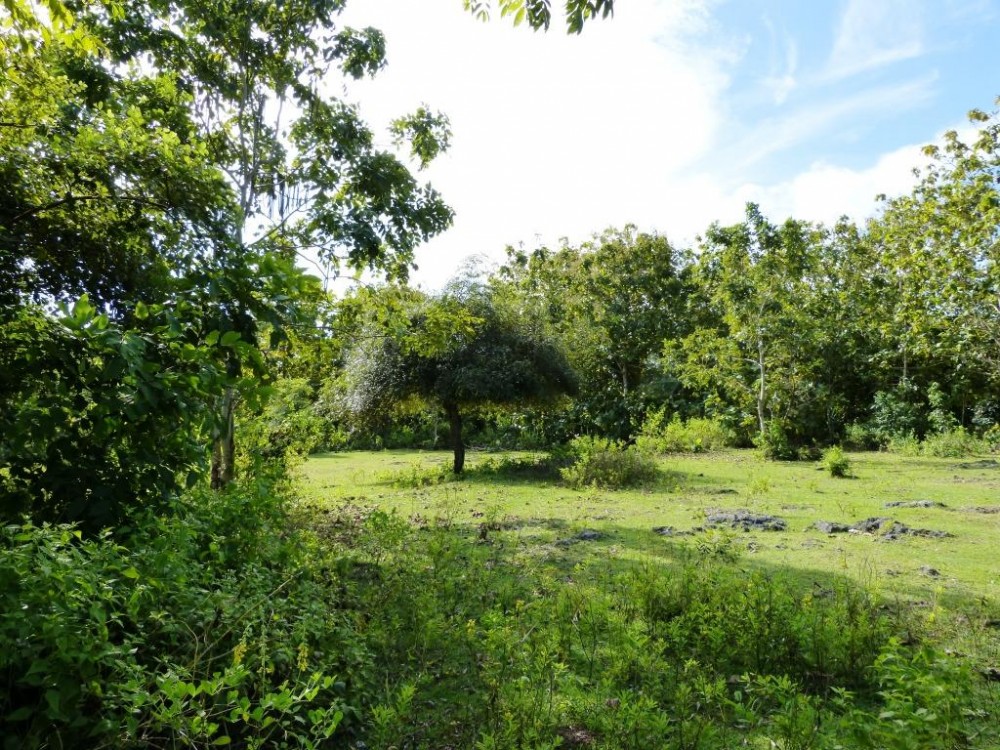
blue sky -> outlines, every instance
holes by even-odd
[[[457,211],[455,227],[420,250],[415,281],[432,288],[441,285],[470,254],[501,259],[505,245],[579,241],[604,228],[631,222],[686,245],[713,220],[738,222],[746,200],[757,201],[772,219],[798,218],[830,222],[843,213],[859,219],[875,210],[874,195],[908,191],[922,145],[937,140],[945,130],[963,127],[969,108],[993,109],[1000,84],[1000,0],[618,0],[615,19],[590,25],[579,38],[512,28],[503,21],[480,24],[462,11],[460,0],[352,0],[343,19],[348,25],[374,25],[386,32],[389,66],[372,81],[348,85],[347,94],[377,128],[423,102],[450,115],[454,132],[453,149],[424,173]]]

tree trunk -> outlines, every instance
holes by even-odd
[[[235,413],[238,396],[236,389],[233,385],[228,385],[224,390],[220,406],[219,423],[213,433],[211,480],[211,488],[220,491],[235,480]],[[238,358],[231,354],[226,364],[227,375],[231,384],[242,374],[242,366]]]
[[[759,387],[757,398],[757,410],[760,433],[762,438],[766,437],[766,423],[765,412],[766,394],[765,371],[764,343],[762,337],[758,341],[758,365],[760,374]]]
[[[235,427],[234,423],[236,396],[234,388],[227,388],[223,396],[221,415],[222,426],[215,436],[213,444],[211,474],[211,488],[217,490],[221,490],[231,483],[235,477]]]
[[[453,470],[455,474],[461,474],[464,468],[465,452],[465,448],[462,435],[462,419],[457,405],[453,403],[445,403],[444,407],[449,423],[451,444],[454,454]]]

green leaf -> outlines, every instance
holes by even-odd
[[[126,578],[134,580],[139,578],[140,574],[135,567],[130,567],[123,571],[122,575]]]
[[[222,335],[220,345],[224,347],[233,347],[240,339],[240,333],[235,331],[228,331]]]

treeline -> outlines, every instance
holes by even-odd
[[[508,250],[506,263],[488,273],[468,273],[433,297],[411,289],[362,290],[339,302],[333,314],[338,353],[325,371],[322,361],[296,387],[286,383],[284,409],[313,422],[314,447],[448,446],[448,429],[432,388],[382,398],[377,416],[357,405],[358,380],[371,379],[371,340],[412,342],[437,336],[439,346],[455,352],[484,319],[482,310],[561,352],[575,374],[574,395],[540,404],[515,398],[466,397],[471,442],[485,446],[536,448],[585,434],[629,442],[690,420],[707,420],[734,445],[760,445],[770,457],[794,458],[835,443],[862,449],[911,447],[930,436],[959,451],[978,438],[995,446],[1000,430],[1000,254],[998,119],[975,111],[970,115],[983,129],[971,144],[949,133],[942,148],[927,148],[930,162],[910,196],[881,200],[876,217],[861,226],[844,218],[832,227],[793,219],[776,225],[751,203],[739,225],[711,225],[694,247],[676,248],[666,237],[627,228],[607,231],[578,246]],[[429,308],[438,310],[436,322],[427,327]],[[401,376],[383,364],[384,378]],[[488,381],[493,368],[474,376]],[[465,362],[487,354],[465,353]]]

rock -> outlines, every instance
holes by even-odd
[[[654,527],[653,532],[661,536],[669,537],[678,535],[679,532],[672,526],[663,526],[659,527]]]
[[[707,492],[707,494],[712,495],[733,495],[738,494],[737,490],[730,488],[721,488],[719,489],[714,489]]]
[[[975,507],[971,507],[964,509],[968,512],[983,514],[1000,514],[1000,506],[977,506]]]
[[[933,507],[943,508],[947,507],[945,504],[937,501],[927,500],[917,500],[913,501],[899,501],[887,502],[884,507],[889,508],[935,508]]]
[[[593,744],[596,738],[591,733],[584,729],[572,727],[565,727],[557,730],[566,747],[587,747]]]
[[[604,537],[603,533],[594,530],[586,529],[571,537],[558,540],[554,543],[558,546],[567,547],[581,541],[595,541]]]
[[[784,520],[774,516],[753,514],[745,510],[715,512],[707,516],[706,524],[710,526],[725,526],[746,531],[786,531],[787,525]]]
[[[930,577],[934,577],[936,578],[941,576],[941,573],[936,569],[930,566],[925,565],[920,567],[919,572],[924,575]]]
[[[831,534],[838,533],[844,533],[850,531],[850,526],[844,523],[824,521],[817,521],[813,524],[813,528],[823,533]]]
[[[886,517],[873,517],[858,522],[850,527],[850,531],[856,533],[865,533],[876,534],[884,541],[894,541],[906,536],[914,536],[930,538],[948,538],[954,536],[948,532],[926,529],[915,529]]]
[[[993,682],[1000,682],[1000,669],[995,667],[991,667],[982,670],[983,677],[987,680]]]
[[[930,538],[950,538],[955,535],[945,531],[926,529],[907,529],[905,533],[915,536]]]
[[[850,526],[849,530],[856,533],[877,533],[881,532],[883,526],[887,524],[893,523],[892,519],[885,517],[872,517],[858,522]]]

